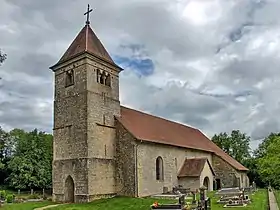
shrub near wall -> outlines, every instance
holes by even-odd
[[[9,194],[6,196],[6,202],[9,203],[13,203],[14,201],[15,195]]]
[[[0,192],[0,200],[4,201],[6,198],[6,192],[7,191],[3,190],[1,191]]]

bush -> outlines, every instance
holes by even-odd
[[[1,191],[0,192],[0,200],[5,200],[6,196],[6,192],[7,191],[3,190]]]
[[[10,194],[6,196],[6,202],[9,203],[13,203],[14,199],[15,196]]]

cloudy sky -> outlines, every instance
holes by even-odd
[[[270,132],[280,131],[280,19],[278,13],[280,9],[280,0],[274,0],[117,0],[13,0],[0,0],[0,48],[8,54],[8,59],[0,68],[0,125],[6,129],[16,128],[32,129],[36,127],[47,132],[52,132],[53,73],[47,68],[57,62],[74,38],[84,25],[85,18],[83,15],[89,2],[95,10],[91,15],[91,26],[103,43],[116,63],[125,69],[120,76],[121,104],[199,128],[210,137],[215,133],[239,129],[251,136],[253,148]]]

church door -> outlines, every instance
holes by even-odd
[[[209,183],[210,185],[210,181],[208,177],[205,177],[203,183],[203,184],[207,189],[208,190],[210,188]]]
[[[70,176],[68,176],[65,182],[65,202],[70,203],[74,203],[74,181],[72,177]]]
[[[221,188],[221,180],[220,179],[216,179],[216,190],[220,190]]]

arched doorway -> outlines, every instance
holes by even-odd
[[[211,187],[209,185],[210,181],[208,177],[205,177],[203,183],[203,184],[207,189],[207,190]]]
[[[65,202],[70,203],[74,203],[74,181],[72,177],[70,176],[68,176],[65,181]]]

